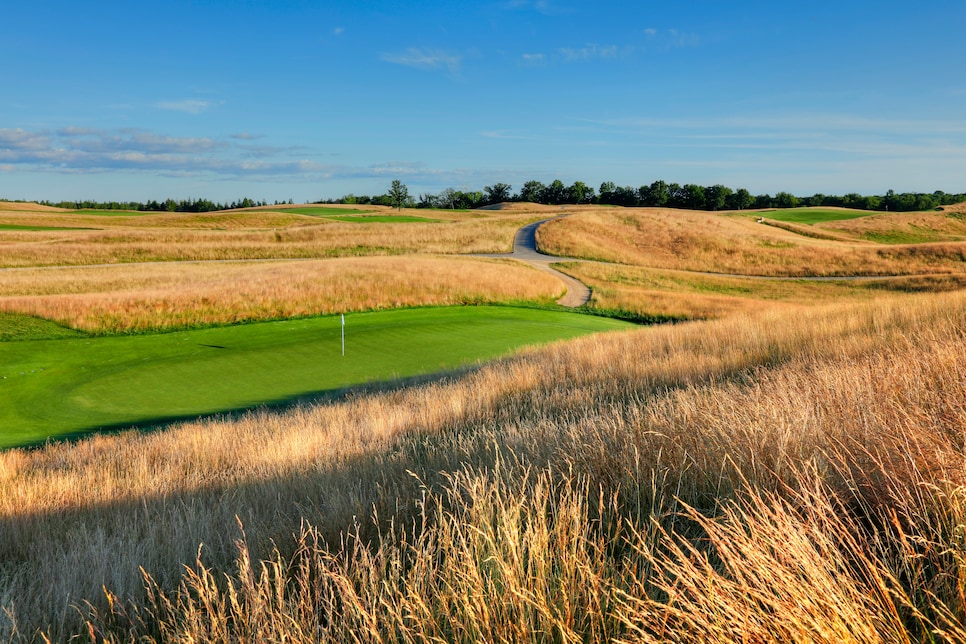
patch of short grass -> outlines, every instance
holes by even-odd
[[[26,315],[0,312],[0,342],[9,342],[39,340],[47,340],[83,337],[86,333],[65,327],[44,319]]]
[[[357,215],[372,212],[371,210],[324,207],[304,207],[300,208],[291,208],[280,211],[290,213],[308,216],[325,217],[333,215]]]
[[[27,225],[5,224],[0,224],[0,231],[47,231],[70,230],[97,230],[92,228],[78,227],[46,226]]]
[[[939,241],[943,238],[935,232],[930,231],[904,230],[897,230],[867,231],[860,236],[864,239],[883,244],[919,244]]]
[[[157,211],[142,211],[120,210],[79,209],[81,210],[70,211],[73,214],[106,217],[131,217],[144,216],[154,214],[163,214]]]
[[[879,214],[871,211],[839,209],[805,208],[788,209],[764,212],[757,216],[778,221],[811,225],[819,223],[852,219]]]
[[[601,331],[631,328],[628,322],[568,312],[486,306],[394,310],[346,316],[344,357],[342,351],[340,317],[328,317],[203,329],[175,333],[0,343],[0,448],[37,443],[56,437],[127,426],[142,425],[291,401],[297,398],[370,383],[413,377],[459,368],[512,352],[522,347]]]
[[[326,219],[352,223],[437,223],[442,220],[404,215],[385,215],[353,216],[327,216]]]

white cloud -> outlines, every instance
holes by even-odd
[[[213,105],[210,101],[198,99],[185,99],[174,101],[163,101],[155,103],[155,107],[160,110],[181,112],[191,114],[200,114],[208,110]]]
[[[50,145],[50,140],[46,133],[40,132],[41,133],[30,132],[20,129],[0,129],[0,154],[4,151],[34,151],[47,149]]]
[[[531,10],[544,15],[551,16],[569,13],[568,10],[549,0],[509,0],[500,6],[506,10]]]
[[[544,64],[546,60],[546,55],[542,53],[538,53],[534,54],[524,54],[520,57],[524,64],[529,65],[535,66]]]
[[[254,150],[225,140],[203,137],[172,137],[136,129],[103,130],[88,128],[67,127],[54,131],[29,132],[22,130],[0,129],[0,163],[23,170],[74,174],[119,171],[147,171],[171,176],[204,175],[234,178],[258,176],[289,176],[296,177],[327,172],[331,167],[301,159],[279,159],[279,155],[292,150],[280,148],[259,148]]]
[[[345,31],[345,27],[337,27],[332,30],[333,35],[337,36],[341,36]]]
[[[606,59],[617,58],[619,54],[619,50],[616,45],[602,46],[594,44],[590,44],[578,49],[566,48],[558,48],[558,52],[567,62],[585,61],[595,59]]]
[[[426,70],[444,69],[453,74],[458,74],[461,64],[462,56],[445,51],[429,49],[411,48],[402,53],[391,54],[391,53],[382,54],[380,58],[385,62]]]
[[[524,135],[514,134],[503,131],[486,131],[481,132],[481,136],[488,139],[503,140],[536,140],[536,137],[529,135]]]

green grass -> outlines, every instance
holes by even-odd
[[[932,231],[902,230],[892,230],[890,231],[870,231],[863,234],[862,238],[874,242],[884,244],[917,244],[933,242],[948,239],[948,236],[939,234]]]
[[[26,315],[0,312],[0,342],[24,341],[33,340],[44,340],[83,337],[87,335],[82,332],[67,328],[50,321]],[[0,366],[0,371],[4,367]]]
[[[846,220],[880,214],[872,211],[852,210],[831,210],[819,208],[797,208],[784,210],[768,211],[753,214],[753,216],[761,216],[767,219],[785,222],[811,225],[825,222]]]
[[[267,211],[271,212],[282,212],[323,218],[331,220],[354,223],[433,223],[441,220],[407,215],[368,214],[374,212],[369,210],[323,207],[308,207],[304,208],[293,208],[282,211]]]
[[[628,322],[567,312],[503,307],[455,307],[400,310],[354,314],[346,317],[346,356],[341,356],[340,325],[338,316],[225,327],[162,334],[0,343],[0,448],[33,444],[52,438],[135,425],[150,425],[170,420],[286,402],[302,396],[324,393],[362,384],[418,376],[456,368],[512,352],[521,347],[600,331],[630,328]]]
[[[156,211],[141,211],[119,210],[80,209],[80,210],[69,211],[73,214],[108,217],[134,217],[155,214],[162,214],[162,212]]]
[[[0,231],[46,231],[69,230],[97,230],[93,228],[75,227],[47,226],[17,225],[15,224],[0,224]]]
[[[294,208],[277,211],[272,210],[267,212],[283,212],[311,216],[318,216],[325,217],[335,215],[356,215],[371,212],[370,210],[351,209],[345,208],[319,207],[307,207],[303,208]]]
[[[372,215],[368,216],[328,216],[326,219],[355,223],[434,223],[439,222],[442,220],[419,217],[417,216],[397,215]]]

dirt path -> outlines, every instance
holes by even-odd
[[[539,270],[553,275],[565,284],[567,292],[556,302],[563,306],[574,308],[581,306],[589,302],[591,295],[591,290],[587,285],[572,277],[552,268],[551,263],[570,261],[586,261],[579,259],[547,255],[539,252],[536,245],[536,231],[544,223],[567,216],[563,214],[529,224],[518,230],[515,236],[512,253],[473,255],[480,257],[507,258],[519,260]]]

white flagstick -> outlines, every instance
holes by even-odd
[[[345,321],[344,314],[341,314],[341,321],[342,343],[342,355],[344,358],[345,352]]]

